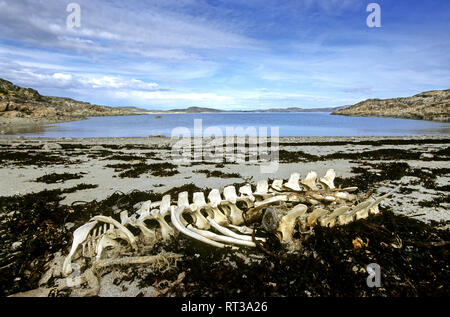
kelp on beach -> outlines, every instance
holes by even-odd
[[[403,216],[394,215],[390,209],[382,208],[382,213],[346,226],[331,228],[316,227],[314,235],[302,243],[302,249],[298,252],[289,252],[280,245],[277,239],[257,227],[258,235],[267,236],[266,251],[259,249],[241,249],[240,254],[203,245],[181,235],[167,243],[158,243],[148,254],[156,254],[163,251],[179,253],[183,255],[176,268],[166,271],[162,277],[156,272],[142,276],[131,273],[136,268],[122,269],[130,273],[130,279],[137,279],[142,287],[155,284],[160,279],[175,280],[180,273],[186,273],[183,283],[170,290],[166,295],[189,296],[407,296],[431,296],[450,295],[447,286],[450,281],[448,257],[450,234],[448,230],[439,229],[445,224],[432,223],[428,224]],[[162,194],[135,191],[128,194],[118,192],[103,201],[79,202],[70,206],[59,205],[63,191],[58,190],[0,199],[2,219],[1,226],[1,242],[3,246],[1,264],[1,293],[5,295],[36,288],[46,262],[50,260],[52,253],[60,250],[65,253],[71,241],[71,231],[94,215],[113,215],[118,209],[131,211],[133,205],[139,201],[161,199]],[[382,288],[368,288],[366,283],[367,273],[365,269],[369,263],[378,263],[382,269]],[[185,190],[191,192],[200,190],[193,185],[188,185],[169,191],[172,195]],[[367,243],[357,248],[353,241],[358,238]],[[252,254],[262,257],[259,261],[245,259]],[[10,250],[13,242],[21,242],[16,250]],[[65,228],[68,223],[73,223],[70,231]]]
[[[142,288],[153,286],[158,289],[162,280],[175,281],[183,274],[184,280],[156,294],[163,296],[336,296],[340,297],[379,296],[448,296],[450,280],[449,257],[449,222],[423,222],[411,217],[399,215],[391,204],[381,204],[380,214],[343,226],[331,228],[316,227],[313,235],[302,243],[302,248],[296,252],[288,251],[272,236],[260,227],[255,227],[257,235],[269,239],[262,249],[242,249],[237,253],[200,244],[182,235],[165,243],[159,241],[148,253],[174,252],[183,255],[177,266],[166,270],[149,272],[138,267],[118,268],[127,277],[114,282],[119,284],[136,280]],[[122,192],[113,188],[108,198],[84,202],[82,198],[65,205],[61,202],[68,194],[99,187],[91,177],[87,185],[83,176],[90,176],[88,171],[68,171],[49,173],[28,181],[61,182],[78,179],[80,183],[74,186],[0,198],[0,295],[5,296],[36,288],[46,265],[57,251],[67,254],[74,230],[95,215],[117,216],[123,209],[131,213],[135,204],[146,200],[159,201],[165,193],[175,196],[180,192],[188,191],[190,196],[197,191],[209,192],[207,188],[199,188],[199,183],[177,186],[159,193],[158,188],[165,186],[164,177],[180,176],[179,166],[168,162],[151,162],[155,160],[164,160],[165,150],[158,151],[158,145],[102,144],[97,151],[90,145],[67,142],[61,142],[62,149],[57,151],[39,151],[35,144],[1,145],[2,168],[14,168],[53,169],[56,165],[73,167],[83,161],[95,160],[114,175],[131,182],[138,178],[150,176],[158,179],[157,184],[149,187],[149,191],[133,190]],[[432,193],[431,199],[415,201],[415,213],[420,213],[420,208],[442,208],[449,205],[448,186],[445,182],[450,172],[443,164],[449,160],[448,139],[389,139],[375,141],[371,140],[325,142],[308,141],[287,143],[280,151],[281,164],[288,163],[292,169],[305,163],[321,164],[326,161],[346,160],[352,163],[349,167],[350,176],[335,179],[338,186],[358,186],[359,190],[370,191],[382,184],[402,185],[397,196],[411,197],[418,190]],[[191,170],[202,177],[222,179],[228,177],[243,178],[240,174],[227,170],[228,165],[237,168],[234,162],[213,163],[193,162]],[[367,276],[366,265],[377,262],[381,268],[381,288],[369,288],[366,283]],[[301,146],[320,146],[328,143],[335,151],[325,153],[309,152]],[[345,146],[362,145],[376,147],[346,151],[335,146],[340,142]],[[424,153],[433,153],[433,161],[442,162],[438,167],[430,163],[430,159],[420,159]],[[414,207],[400,200],[397,206],[408,210]],[[439,146],[430,152],[426,144]],[[417,162],[426,162],[425,167],[417,168]],[[412,146],[410,150],[398,146]]]

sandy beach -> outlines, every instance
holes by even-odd
[[[177,141],[162,137],[137,138],[57,139],[0,137],[0,206],[2,210],[2,239],[1,262],[3,293],[8,295],[36,288],[49,264],[67,254],[73,231],[95,214],[114,214],[118,208],[132,210],[135,203],[168,193],[175,193],[185,190],[190,192],[246,183],[254,185],[261,179],[287,179],[295,171],[303,177],[312,169],[322,176],[329,168],[335,169],[337,176],[335,183],[339,186],[357,186],[361,192],[372,192],[377,198],[400,185],[400,190],[380,205],[382,214],[338,229],[322,229],[305,242],[303,251],[281,261],[257,251],[233,253],[212,251],[181,236],[168,244],[157,244],[150,253],[169,251],[184,255],[181,264],[159,275],[146,268],[123,268],[102,276],[98,296],[213,296],[251,294],[258,296],[414,296],[422,294],[445,294],[441,281],[448,279],[448,262],[445,268],[446,247],[431,248],[425,243],[439,236],[440,241],[448,241],[448,228],[450,220],[449,183],[449,137],[280,137],[279,168],[274,174],[262,174],[259,166],[254,164],[198,162],[174,164],[171,155],[172,144]],[[369,290],[365,285],[365,263],[376,261],[385,267],[391,264],[384,288]],[[381,235],[381,228],[391,230],[396,238],[421,240],[414,247],[386,248],[387,236]],[[365,253],[352,247],[351,240],[359,236],[366,237],[370,244]],[[415,257],[414,264],[418,275],[413,277],[408,267],[409,257]],[[355,287],[350,287],[335,279],[339,276],[346,276],[346,283],[356,283]],[[170,288],[159,287],[160,279],[169,280]],[[279,246],[271,245],[285,257],[289,256]],[[314,265],[307,270],[315,275],[304,275],[305,265]],[[247,284],[242,284],[242,271],[248,277]],[[45,290],[32,296],[48,296]],[[413,284],[404,284],[404,279],[411,279]],[[260,274],[273,283],[260,280]],[[403,260],[394,264],[400,256]],[[223,282],[211,283],[214,279]]]
[[[259,165],[251,164],[196,162],[172,166],[170,175],[152,175],[151,170],[119,175],[136,164],[153,165],[171,161],[171,147],[176,141],[163,137],[135,138],[63,139],[27,139],[13,138],[0,138],[1,155],[0,178],[4,180],[0,185],[1,196],[9,196],[39,192],[45,189],[66,189],[82,184],[89,184],[97,187],[68,193],[61,203],[69,205],[75,201],[101,201],[117,191],[125,193],[135,190],[162,193],[174,187],[192,183],[201,188],[220,188],[230,184],[250,182],[254,184],[261,179],[287,179],[294,171],[305,177],[311,169],[322,175],[330,168],[335,169],[338,176],[357,186],[362,181],[364,190],[371,189],[378,195],[401,184],[402,190],[386,203],[399,213],[412,216],[422,220],[450,221],[448,198],[450,175],[448,167],[450,140],[446,137],[290,137],[280,138],[280,159],[278,171],[272,174],[262,174]],[[78,175],[77,179],[56,179],[48,182],[38,181],[40,177],[53,174],[67,174]],[[215,171],[218,176],[208,175],[205,170]],[[50,144],[50,150],[42,149],[46,144]],[[51,149],[53,144],[57,144],[56,149]],[[14,157],[13,153],[24,155]],[[59,158],[54,162],[53,157]]]

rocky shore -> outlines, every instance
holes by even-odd
[[[383,100],[379,99],[369,99],[356,104],[352,106],[343,108],[333,112],[334,116],[335,115],[382,117],[387,117],[445,122],[450,122],[450,89],[446,90],[439,90],[424,92],[411,97],[387,99]]]
[[[86,102],[82,102],[68,98],[43,96],[37,91],[33,89],[19,87],[8,81],[0,79],[0,134],[11,134],[16,133],[23,127],[31,127],[35,126],[37,130],[43,124],[56,123],[81,120],[96,116],[114,116],[135,115],[148,113],[144,110],[128,107],[111,107],[95,105]]]

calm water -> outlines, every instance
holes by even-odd
[[[270,135],[270,127],[279,127],[279,136],[400,136],[423,135],[450,135],[450,124],[425,121],[384,118],[351,117],[331,115],[327,113],[221,113],[219,114],[161,114],[162,118],[157,119],[155,114],[145,115],[114,117],[95,117],[87,120],[48,125],[37,131],[20,134],[27,136],[40,137],[146,137],[150,135],[161,135],[170,136],[174,127],[185,127],[193,131],[194,119],[202,119],[202,129],[213,126],[221,128],[225,136],[225,127],[267,127]]]

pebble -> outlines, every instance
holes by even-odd
[[[94,146],[89,149],[96,151],[101,151],[106,149],[102,146],[96,145],[98,146]]]
[[[430,153],[423,153],[420,155],[420,159],[423,160],[433,159],[434,157],[434,155]]]
[[[65,224],[66,231],[67,230],[69,230],[75,226],[75,224],[71,222],[69,222]]]
[[[14,251],[18,250],[22,245],[22,242],[18,241],[13,243],[12,242],[11,249]]]
[[[57,150],[62,149],[62,146],[60,144],[56,143],[47,143],[42,146],[43,151],[44,150]]]

